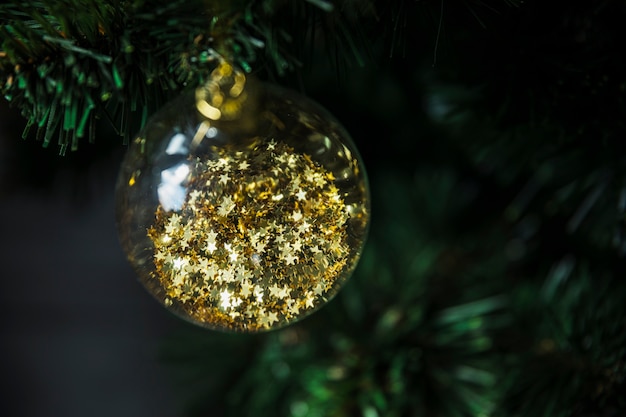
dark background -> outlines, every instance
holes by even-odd
[[[178,416],[166,373],[158,359],[160,338],[179,322],[148,295],[137,280],[117,241],[114,216],[114,183],[125,148],[116,140],[85,146],[77,153],[60,158],[55,148],[45,149],[32,140],[22,141],[20,133],[25,121],[2,100],[0,110],[0,281],[0,330],[2,334],[0,369],[3,381],[0,396],[4,415],[31,417],[58,416],[68,417],[153,416]]]

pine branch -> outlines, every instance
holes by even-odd
[[[38,139],[47,147],[56,135],[61,155],[68,149],[76,150],[81,139],[95,140],[94,121],[98,118],[108,119],[125,140],[141,128],[152,111],[181,90],[198,84],[209,74],[215,57],[221,54],[249,72],[263,70],[280,76],[302,65],[303,58],[313,56],[312,49],[322,45],[338,70],[352,62],[363,66],[372,37],[366,34],[364,19],[377,20],[377,11],[389,7],[406,23],[414,14],[414,10],[403,14],[405,0],[377,3],[373,0],[188,0],[136,0],[132,1],[112,0],[28,0],[0,5],[0,41],[0,87],[5,97],[21,110],[27,121],[24,137],[34,128]],[[460,2],[456,7],[472,8],[471,3]],[[504,0],[505,4],[517,5],[516,0]],[[481,0],[476,8],[489,8]]]
[[[234,2],[223,0],[126,1],[31,0],[0,5],[2,48],[0,54],[1,87],[5,97],[21,110],[28,122],[23,137],[34,127],[37,131],[36,137],[47,147],[57,133],[61,155],[69,148],[76,151],[80,139],[88,136],[91,143],[95,139],[94,118],[108,118],[126,140],[145,123],[147,116],[165,100],[184,88],[196,86],[210,71],[216,56],[222,55],[250,71],[263,65],[263,57],[280,75],[298,65],[297,55],[288,52],[294,33],[302,32],[302,20],[316,16],[316,7],[324,13],[336,13],[333,4],[325,1],[290,0],[285,2],[245,0]],[[292,13],[292,19],[284,19],[285,13]],[[340,18],[334,18],[340,28]]]
[[[129,138],[131,112],[141,111],[143,121],[163,91],[179,89],[192,78],[191,74],[171,64],[181,62],[181,45],[189,45],[206,24],[207,16],[200,2],[179,1],[160,5],[156,2],[123,2],[118,0],[109,2],[45,1],[3,5],[0,9],[3,54],[0,66],[4,75],[2,88],[5,96],[21,109],[28,122],[24,137],[32,126],[37,128],[37,136],[47,147],[56,131],[60,132],[58,142],[62,154],[69,145],[73,150],[77,148],[79,139],[88,134],[91,142],[94,138],[94,117],[106,117],[119,126],[119,133]],[[183,18],[170,19],[173,12]],[[70,19],[67,15],[69,9],[75,17]]]
[[[518,290],[518,295],[524,298],[519,300],[521,318],[519,331],[523,339],[529,339],[530,345],[520,344],[516,362],[509,363],[511,371],[503,381],[506,393],[501,415],[569,416],[576,415],[618,415],[612,413],[626,408],[623,391],[626,374],[626,321],[623,314],[622,300],[626,292],[623,281],[624,267],[618,263],[608,267],[583,261],[576,262],[575,257],[566,257],[547,273],[540,291],[527,284]]]

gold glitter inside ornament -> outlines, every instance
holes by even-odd
[[[306,98],[278,87],[253,84],[226,63],[218,67],[207,85],[169,104],[156,114],[133,142],[121,169],[116,191],[118,230],[123,247],[145,287],[169,309],[191,322],[210,328],[229,331],[254,332],[278,328],[303,318],[321,307],[334,296],[355,268],[366,237],[369,218],[369,194],[365,173],[357,152],[348,135],[335,119],[319,106]]]

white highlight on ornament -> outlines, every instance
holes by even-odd
[[[213,138],[218,135],[218,130],[214,127],[210,127],[207,131],[205,135],[208,138]]]
[[[161,173],[161,182],[157,188],[157,193],[159,201],[165,211],[177,211],[181,209],[186,199],[187,190],[185,186],[183,185],[189,174],[190,170],[188,165],[184,163],[180,163],[170,168],[163,170]]]
[[[254,266],[258,267],[261,263],[261,256],[257,253],[255,253],[251,255],[251,260]]]
[[[165,151],[166,155],[174,155],[178,154],[183,155],[187,155],[189,151],[187,147],[184,145],[187,139],[186,136],[181,133],[177,133],[171,138],[169,143]]]

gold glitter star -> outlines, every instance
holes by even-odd
[[[209,260],[206,258],[203,257],[198,260],[198,269],[201,271],[205,271],[208,269],[209,265]]]
[[[291,216],[294,222],[297,222],[303,218],[303,217],[302,213],[298,210],[297,210],[292,213],[292,216]]]
[[[242,297],[247,298],[252,294],[253,285],[247,280],[245,280],[241,282],[241,289],[240,293]]]
[[[265,251],[266,243],[264,242],[257,242],[254,246],[255,251],[259,253],[263,253]]]
[[[310,230],[310,225],[308,222],[304,221],[298,227],[298,232],[301,234],[303,234]]]
[[[246,280],[252,277],[252,275],[251,271],[247,269],[244,265],[242,265],[237,269],[236,278],[237,281],[241,281]]]
[[[173,234],[177,229],[179,226],[174,224],[170,221],[165,227],[165,233],[167,233],[169,235]]]
[[[304,201],[306,198],[306,192],[304,190],[300,189],[299,190],[295,195],[299,201]]]
[[[298,252],[300,251],[302,247],[302,243],[300,240],[296,240],[291,246],[294,252]]]
[[[216,162],[215,166],[220,169],[221,169],[225,171],[229,171],[229,159],[225,158],[219,158]]]
[[[280,298],[279,296],[281,289],[275,284],[273,284],[270,288],[269,286],[270,295],[275,298]]]
[[[235,206],[231,197],[226,195],[223,199],[218,212],[219,216],[225,217],[226,216],[232,211]]]
[[[205,273],[204,271],[205,278],[211,282],[213,282],[218,274],[219,270],[217,266],[215,264],[211,263],[205,268]]]
[[[271,325],[273,323],[278,321],[277,313],[275,312],[270,312],[268,316],[269,325]]]
[[[314,291],[314,293],[319,296],[320,296],[323,294],[324,290],[323,284],[319,283],[315,286]]]
[[[280,289],[279,295],[278,293],[278,298],[282,298],[281,299],[288,297],[290,292],[290,288],[286,285],[282,285],[284,286]]]
[[[206,245],[205,250],[210,253],[213,253],[217,248],[216,242],[217,234],[211,229],[206,235]]]
[[[185,265],[187,265],[188,261],[187,259],[180,257],[178,257],[173,260],[173,265],[174,269],[181,270],[182,270]]]
[[[206,232],[206,240],[211,242],[215,242],[217,238],[218,234],[212,229],[210,229],[208,230],[210,231]]]
[[[315,297],[314,297],[312,292],[311,291],[307,291],[306,294],[305,303],[305,307],[308,308],[312,308],[314,307],[314,303]]]
[[[290,168],[295,169],[297,165],[297,161],[298,163],[296,156],[292,154],[290,154],[289,156],[288,154],[287,164]]]
[[[296,260],[298,260],[298,257],[293,255],[294,254],[289,253],[284,257],[286,265],[294,265]]]
[[[171,265],[173,261],[173,256],[172,254],[168,252],[169,253],[165,253],[164,258],[164,264],[168,265],[169,264]]]
[[[187,204],[193,207],[195,202],[202,194],[199,190],[193,190],[193,191],[189,193],[189,199]]]
[[[220,304],[222,308],[229,308],[231,305],[231,298],[232,294],[227,290],[223,290],[220,294],[221,303]]]
[[[254,286],[254,294],[257,299],[258,302],[262,302],[264,293],[263,289],[258,285],[258,284]]]
[[[260,323],[265,327],[270,327],[272,323],[277,322],[278,320],[277,313],[272,311],[273,312],[270,312],[266,315],[261,316]]]
[[[235,275],[233,270],[231,269],[225,269],[221,270],[221,275],[220,277],[223,282],[229,283],[234,281]]]
[[[297,303],[294,302],[293,304],[289,305],[288,310],[292,315],[297,316],[300,314],[300,309]]]
[[[211,241],[207,241],[206,244],[205,250],[210,253],[213,253],[217,248],[216,243]]]
[[[245,309],[245,315],[249,318],[251,318],[255,316],[259,313],[257,310],[255,305],[253,304],[248,304]]]

